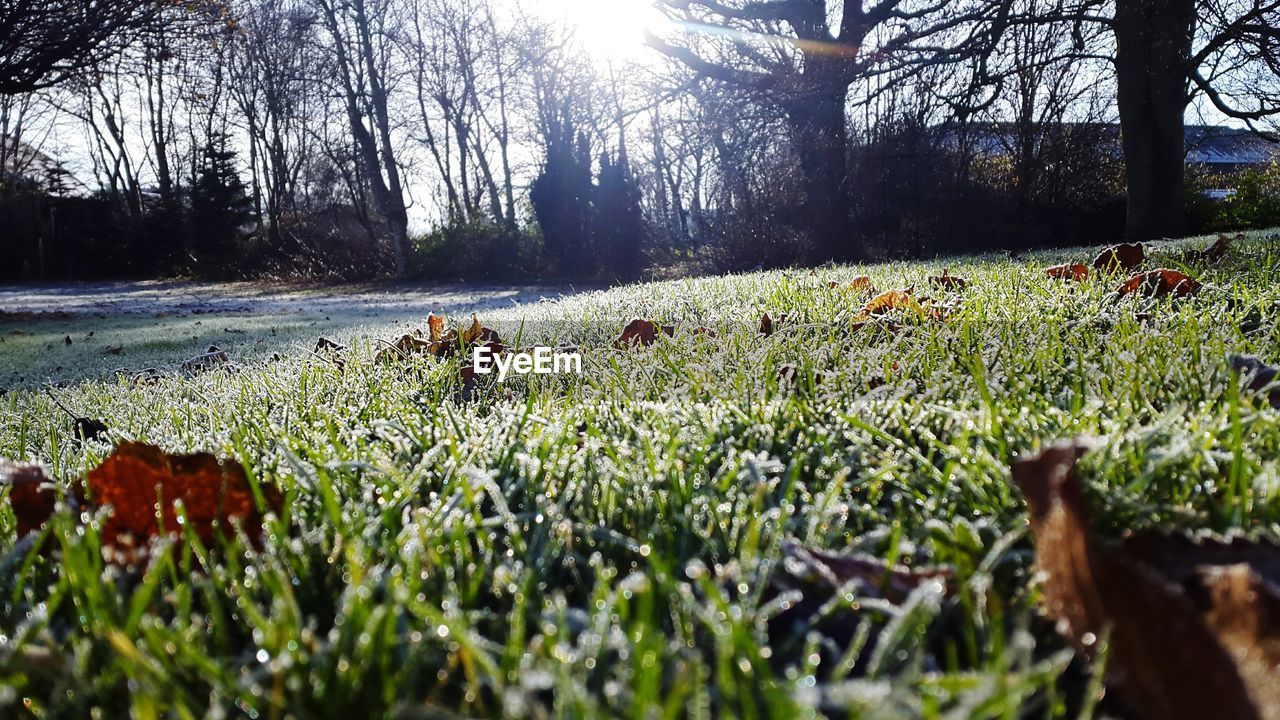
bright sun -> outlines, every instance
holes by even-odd
[[[602,61],[634,59],[644,53],[644,34],[646,30],[658,32],[665,21],[662,15],[652,7],[652,0],[552,0],[548,5],[559,5],[583,46],[594,56]]]

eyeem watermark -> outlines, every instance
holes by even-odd
[[[549,347],[536,347],[530,352],[520,352],[504,354],[494,354],[488,347],[480,346],[473,349],[473,367],[476,375],[490,375],[497,371],[499,383],[504,381],[509,374],[525,375],[582,374],[582,357],[580,353],[557,350]]]

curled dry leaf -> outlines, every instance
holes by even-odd
[[[185,513],[186,523],[204,543],[212,543],[217,533],[231,534],[230,521],[237,521],[255,543],[260,537],[263,511],[280,512],[283,496],[273,485],[263,484],[258,487],[261,503],[239,463],[220,460],[212,454],[170,455],[153,446],[125,441],[101,465],[88,473],[86,481],[90,499],[95,507],[110,506],[111,510],[101,527],[103,542],[115,551],[114,560],[130,561],[136,557],[135,551],[163,533],[176,534],[181,532],[175,505],[180,502]]]
[[[767,314],[762,314],[760,326],[760,333],[766,336],[771,336],[774,332],[776,326],[786,324],[788,317],[787,313],[781,314],[776,321]]]
[[[1084,264],[1064,264],[1048,268],[1045,272],[1046,276],[1052,279],[1069,279],[1078,282],[1083,282],[1088,279],[1089,269]]]
[[[924,315],[925,311],[915,297],[911,289],[884,292],[872,299],[854,319],[855,323],[863,322],[872,318],[884,315],[894,310],[905,310]]]
[[[74,423],[74,430],[76,438],[85,441],[102,439],[109,434],[111,428],[102,421],[94,418],[76,417]]]
[[[952,579],[950,570],[943,568],[912,569],[900,566],[892,566],[882,560],[867,555],[830,553],[804,547],[794,542],[785,542],[782,549],[789,573],[795,576],[808,576],[828,584],[834,589],[848,589],[851,585],[866,597],[881,597],[895,603],[902,602],[913,591],[923,585],[933,582],[946,589]]]
[[[857,291],[870,291],[872,288],[872,279],[868,276],[863,275],[854,277],[849,285],[850,289]]]
[[[1233,242],[1241,237],[1231,238],[1224,234],[1219,236],[1215,242],[1203,250],[1194,252],[1189,255],[1188,259],[1194,262],[1199,262],[1209,264],[1216,264],[1222,261],[1228,253]]]
[[[438,342],[442,340],[445,332],[446,323],[444,318],[430,313],[427,319],[429,338],[432,342]]]
[[[387,359],[403,358],[415,355],[426,355],[442,358],[452,357],[461,350],[468,350],[475,345],[485,343],[502,343],[499,334],[495,331],[483,326],[474,314],[471,326],[461,331],[453,329],[445,330],[445,319],[430,314],[427,320],[427,334],[420,330],[405,335],[378,353],[376,360],[381,361]]]
[[[625,328],[614,345],[621,349],[637,346],[646,347],[655,343],[659,334],[664,334],[670,337],[674,335],[674,326],[660,326],[651,321],[639,319],[633,319]]]
[[[1122,549],[1106,548],[1094,537],[1088,507],[1074,467],[1088,447],[1079,443],[1062,443],[1014,464],[1011,475],[1027,501],[1038,569],[1044,579],[1042,602],[1046,613],[1083,653],[1093,653],[1102,638],[1109,638],[1107,677],[1136,713],[1148,718],[1280,718],[1280,683],[1275,682],[1280,661],[1280,601],[1272,581],[1280,556],[1275,547],[1243,542],[1234,545],[1200,546],[1188,540],[1146,536],[1130,541]]]
[[[1117,295],[1122,298],[1134,294],[1152,297],[1172,296],[1178,298],[1188,297],[1195,294],[1202,288],[1202,284],[1182,272],[1168,269],[1156,269],[1135,275],[1116,290]]]
[[[1101,272],[1110,273],[1121,271],[1128,271],[1138,267],[1146,260],[1145,246],[1140,243],[1132,244],[1119,244],[1103,250],[1094,260],[1092,264],[1093,268]]]
[[[334,353],[339,353],[348,349],[344,345],[323,336],[318,338],[314,350],[317,353],[327,352]]]
[[[66,407],[50,390],[46,389],[49,398],[59,409],[73,419],[74,439],[81,441],[97,440],[103,438],[110,432],[110,427],[100,420],[92,418],[78,416]]]
[[[211,345],[205,353],[189,359],[181,364],[181,368],[184,372],[197,373],[214,369],[230,363],[230,358],[228,354],[216,346]]]
[[[1232,368],[1247,380],[1249,389],[1254,392],[1265,393],[1269,402],[1273,408],[1280,409],[1280,385],[1276,382],[1280,374],[1280,368],[1268,365],[1258,358],[1251,356],[1233,356],[1230,360]]]
[[[930,278],[930,284],[942,289],[953,290],[962,290],[968,287],[968,281],[961,277],[951,275],[948,269],[944,268],[941,273]]]
[[[0,487],[8,487],[8,501],[15,516],[17,527],[17,535],[21,537],[38,530],[47,522],[54,512],[59,493],[54,482],[45,475],[43,468],[37,465],[15,463],[7,460],[0,459]]]
[[[477,316],[473,315],[473,320],[471,325],[460,333],[460,343],[462,347],[469,348],[479,343],[486,342],[500,342],[500,337],[496,332],[482,325]]]

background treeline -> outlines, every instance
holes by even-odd
[[[676,27],[720,28],[657,40],[647,60],[606,63],[582,49],[573,25],[505,0],[234,0],[216,3],[160,3],[110,49],[57,68],[57,79],[0,87],[0,275],[6,278],[188,275],[208,277],[299,276],[356,279],[390,275],[486,278],[579,277],[627,280],[669,265],[737,269],[840,258],[909,256],[1101,241],[1179,227],[1135,216],[1135,158],[1142,154],[1116,127],[1141,127],[1125,95],[1123,12],[1135,3],[969,0],[957,3],[845,2],[842,17],[817,0],[665,2]],[[1198,189],[1222,182],[1178,174],[1176,216],[1190,205],[1188,230],[1276,223],[1276,172],[1254,172],[1234,205],[1203,200]],[[1277,13],[1263,3],[1225,3],[1232,13],[1208,31],[1195,24],[1185,54],[1203,64]],[[1218,111],[1255,123],[1276,111],[1272,85],[1264,83],[1198,91]],[[1274,62],[1275,38],[1263,39],[1236,66]],[[1196,96],[1196,77],[1183,70],[1180,117]],[[1144,4],[1153,19],[1186,2]],[[1142,202],[1159,205],[1171,190],[1157,188]]]

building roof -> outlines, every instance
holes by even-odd
[[[1252,166],[1265,165],[1280,159],[1280,144],[1247,130],[1220,126],[1188,126],[1186,130],[1187,140],[1187,159],[1189,163],[1209,165],[1237,165]]]
[[[6,136],[0,136],[0,178],[16,176],[45,187],[54,176],[59,177],[67,195],[77,196],[90,194],[90,189],[59,161],[40,150],[21,140]]]
[[[1280,142],[1245,129],[1210,125],[1187,125],[1186,131],[1187,163],[1214,167],[1239,167],[1260,166],[1280,161]],[[967,128],[968,140],[980,154],[991,156],[1003,155],[1009,151],[1016,136],[1016,127],[1010,123],[976,123]],[[1113,145],[1115,154],[1121,155],[1119,126],[1115,124],[1088,124],[1087,126],[1102,130],[1100,134],[1108,145]],[[959,139],[959,129],[953,122],[942,126],[945,136],[954,141]],[[1068,123],[1063,126],[1085,127],[1077,124]]]

